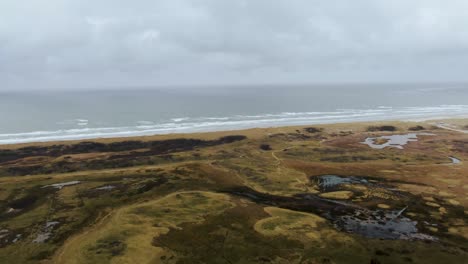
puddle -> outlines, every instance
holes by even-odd
[[[417,226],[418,222],[411,219],[403,215],[406,208],[398,211],[377,209],[378,210],[370,210],[357,204],[350,202],[338,201],[330,199],[326,199],[310,193],[299,194],[292,197],[279,196],[258,192],[246,187],[242,187],[226,191],[233,195],[240,196],[261,204],[305,212],[310,212],[321,216],[327,219],[334,224],[337,229],[371,238],[386,239],[415,240],[425,240],[436,241],[437,238],[418,232]],[[335,175],[324,175],[318,177],[320,188],[332,188],[344,184],[371,184],[377,187],[379,184],[370,183],[365,179],[357,177],[342,177]]]
[[[451,156],[451,157],[448,158],[452,161],[452,164],[460,164],[461,162],[462,161],[456,158]]]
[[[48,221],[46,223],[42,233],[39,233],[36,238],[31,242],[36,243],[43,243],[45,242],[51,237],[54,227],[61,223],[57,221]]]
[[[23,234],[17,234],[15,238],[14,238],[12,242],[15,243],[19,241],[21,239],[22,235]]]
[[[404,146],[408,144],[409,142],[413,142],[418,141],[418,136],[432,136],[435,134],[427,133],[411,133],[403,135],[392,135],[388,136],[372,137],[366,138],[364,142],[360,143],[365,144],[374,149],[383,149],[387,147],[400,149],[404,149]]]
[[[107,185],[105,186],[104,186],[96,188],[96,190],[111,190],[117,187],[111,185]]]
[[[322,175],[324,176],[319,176],[319,187],[324,190],[332,188],[338,186],[342,184],[367,184],[368,182],[367,180],[356,177],[350,176],[352,177],[343,177],[335,175]]]
[[[50,237],[51,236],[51,232],[44,232],[46,233],[41,233],[37,235],[37,237],[31,242],[36,243],[43,243],[47,241]]]
[[[59,189],[63,189],[61,188],[68,186],[76,185],[82,182],[80,181],[69,181],[71,182],[58,183],[44,186],[41,188],[51,187]]]
[[[14,234],[16,233],[9,231],[11,230],[3,229],[1,230],[0,231],[0,248],[1,248],[8,245],[12,243],[16,243],[17,242],[21,239],[22,235],[23,234]]]
[[[50,222],[46,222],[46,229],[49,228],[54,227],[54,226],[59,224],[61,222],[55,221],[48,221]]]
[[[9,208],[4,212],[7,214],[13,214],[21,211],[21,209],[18,209],[12,208],[11,207]]]
[[[424,234],[418,232],[417,226],[417,222],[403,216],[402,215],[406,208],[399,211],[386,211],[378,210],[374,211],[362,210],[358,210],[352,215],[347,215],[339,217],[336,223],[337,226],[345,231],[359,234],[363,236],[371,238],[390,239],[394,239],[411,240],[415,239],[436,241],[437,238]]]
[[[1,239],[9,235],[9,230],[5,229],[1,229],[3,230],[0,230],[0,239]]]

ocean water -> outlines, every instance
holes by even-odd
[[[235,87],[221,86],[162,89],[136,89],[105,91],[85,91],[61,92],[57,91],[37,92],[0,92],[0,144],[46,141],[177,133],[225,130],[290,125],[321,124],[343,122],[387,120],[414,120],[444,117],[468,117],[468,84],[362,85],[353,85],[251,86]]]

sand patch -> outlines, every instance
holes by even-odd
[[[448,199],[447,202],[451,204],[456,206],[461,205],[459,204],[461,203],[456,200],[452,199]]]
[[[447,214],[447,209],[445,207],[441,207],[438,209],[440,214],[443,215]]]
[[[385,204],[378,204],[377,207],[383,209],[387,209],[391,208],[389,205]]]
[[[437,208],[441,207],[440,206],[439,204],[432,202],[426,202],[426,205]]]
[[[435,188],[430,186],[426,186],[413,184],[400,184],[399,186],[401,190],[407,191],[412,193],[415,194],[419,194],[426,193],[431,194],[436,192],[438,190]]]
[[[439,193],[437,193],[441,196],[446,197],[454,197],[455,195],[451,193],[443,191],[439,191]]]
[[[353,192],[349,191],[338,191],[334,192],[329,192],[320,194],[319,196],[324,198],[331,199],[346,200],[352,198],[352,197],[354,194]]]

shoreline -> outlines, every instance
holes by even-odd
[[[292,131],[312,126],[325,129],[345,130],[358,132],[364,128],[371,125],[394,125],[400,128],[407,128],[419,124],[435,127],[456,133],[464,133],[463,126],[468,125],[468,116],[451,116],[432,118],[404,119],[367,121],[315,123],[292,125],[264,126],[251,127],[235,129],[231,129],[207,131],[197,131],[191,132],[151,134],[122,136],[87,137],[74,139],[37,141],[10,143],[0,143],[0,149],[12,149],[31,146],[46,146],[58,144],[69,145],[87,141],[105,143],[109,143],[123,141],[136,141],[165,140],[169,139],[182,138],[211,139],[217,138],[224,136],[236,134],[249,136],[255,138],[266,133],[280,133]],[[444,124],[439,126],[436,124]],[[457,129],[457,125],[461,127]]]
[[[63,120],[59,118],[55,121],[50,120],[39,126],[18,126],[6,127],[0,134],[0,145],[62,141],[91,140],[102,138],[112,138],[135,137],[158,135],[198,133],[277,127],[333,124],[338,123],[374,122],[383,121],[387,122],[400,121],[417,122],[441,119],[468,118],[468,105],[441,105],[430,107],[392,107],[380,106],[375,108],[357,109],[338,109],[328,112],[287,112],[244,115],[208,116],[189,116],[174,118],[158,119],[154,120],[148,117],[141,116],[118,123],[113,123],[112,119],[91,118],[86,116]],[[101,121],[108,120],[108,122]]]

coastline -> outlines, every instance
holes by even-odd
[[[0,145],[39,142],[44,142],[86,140],[93,140],[99,138],[116,138],[174,134],[200,133],[260,128],[348,123],[364,122],[423,121],[439,119],[468,118],[468,105],[437,105],[439,106],[399,107],[392,107],[382,106],[366,108],[356,108],[312,111],[316,107],[310,107],[311,111],[285,112],[274,112],[258,113],[252,110],[251,114],[217,113],[199,113],[192,116],[185,113],[174,114],[170,116],[152,117],[149,112],[134,114],[124,117],[120,121],[116,121],[120,117],[99,116],[93,117],[78,111],[71,111],[71,116],[53,117],[45,121],[29,123],[30,118],[19,115],[17,121],[12,116],[7,124],[11,124],[0,129]]]
[[[302,124],[300,125],[270,126],[263,127],[261,126],[244,128],[209,131],[202,131],[182,133],[153,134],[143,135],[116,136],[102,137],[94,137],[65,140],[53,140],[0,144],[0,149],[13,149],[31,146],[47,146],[59,144],[65,145],[69,145],[87,141],[89,142],[108,143],[126,141],[144,141],[163,140],[185,138],[192,138],[197,139],[210,140],[229,135],[244,135],[250,138],[255,139],[260,138],[266,134],[287,133],[313,126],[321,129],[339,132],[340,131],[364,132],[368,126],[379,125],[392,125],[404,131],[412,126],[419,125],[423,125],[435,127],[439,122],[450,126],[448,127],[439,126],[438,129],[442,129],[456,133],[463,133],[462,127],[468,125],[468,116],[445,116],[447,117],[390,120],[366,121]]]

